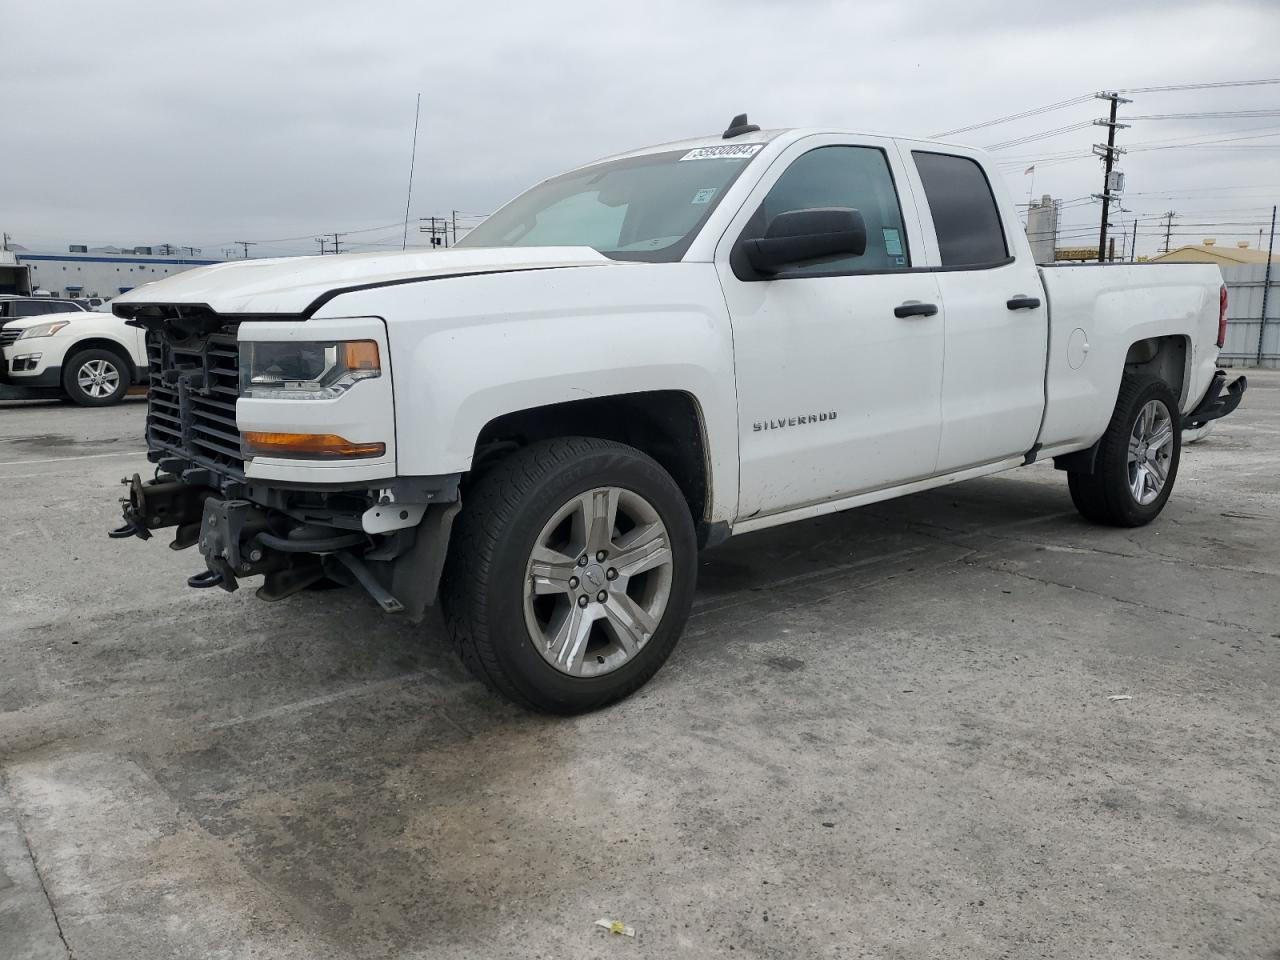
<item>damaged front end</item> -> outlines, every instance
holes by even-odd
[[[278,601],[322,581],[361,586],[385,612],[420,618],[436,593],[453,518],[459,507],[456,477],[433,478],[437,483],[413,482],[366,490],[286,490],[233,484],[235,496],[223,497],[217,489],[188,482],[182,476],[202,472],[170,459],[163,461],[154,479],[125,478],[129,496],[122,498],[123,524],[109,534],[114,538],[151,538],[155,529],[176,528],[170,548],[178,551],[197,545],[206,567],[187,579],[189,587],[237,590],[240,578],[263,576],[258,598]],[[414,524],[383,530],[383,518],[403,523],[417,516]]]
[[[111,532],[111,537],[148,539],[159,529],[173,528],[172,550],[197,546],[206,567],[188,578],[190,587],[235,590],[244,577],[263,576],[257,595],[264,600],[278,600],[325,581],[362,587],[384,611],[419,619],[434,598],[444,561],[453,518],[459,508],[458,475],[341,480],[345,465],[320,471],[320,482],[255,477],[253,458],[239,427],[244,402],[238,328],[246,319],[229,320],[196,307],[173,307],[137,311],[130,321],[146,330],[148,357],[148,407],[146,433],[149,460],[156,465],[153,479],[124,478],[129,494],[122,499],[123,524]],[[367,394],[355,400],[366,407],[378,387],[361,387]],[[304,405],[286,401],[291,416]],[[276,472],[291,468],[274,459]],[[365,348],[376,359],[377,348]]]

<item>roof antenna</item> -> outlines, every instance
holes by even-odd
[[[723,139],[730,139],[745,134],[760,131],[760,126],[748,123],[748,118],[746,112],[735,116],[731,122],[730,126],[725,130],[722,136]]]

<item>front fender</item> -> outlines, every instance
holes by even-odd
[[[711,520],[728,520],[736,509],[738,473],[736,402],[730,325],[716,275],[710,264],[618,264],[610,268],[545,270],[436,280],[344,295],[329,305],[348,314],[380,315],[386,320],[393,360],[399,474],[403,475],[453,473],[470,470],[480,430],[497,417],[533,408],[582,399],[667,390],[689,393],[701,410],[711,481]]]

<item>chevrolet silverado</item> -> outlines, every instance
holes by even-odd
[[[386,611],[419,619],[438,596],[457,652],[478,677],[519,704],[568,713],[612,703],[643,685],[670,655],[693,603],[698,549],[734,536],[1053,458],[1081,514],[1098,523],[1133,527],[1153,520],[1168,501],[1178,471],[1181,433],[1233,411],[1247,387],[1243,376],[1228,386],[1216,362],[1225,327],[1226,291],[1215,265],[1036,265],[1009,197],[981,150],[923,140],[815,129],[760,130],[740,115],[723,135],[650,147],[588,164],[542,182],[501,208],[452,249],[232,262],[194,269],[117,297],[113,310],[146,332],[149,394],[146,433],[153,478],[132,477],[118,538],[174,526],[174,548],[198,546],[205,567],[187,582],[232,590],[243,577],[263,576],[259,596],[276,600],[321,584],[359,585]]]

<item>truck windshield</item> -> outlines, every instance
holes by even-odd
[[[504,206],[457,243],[459,247],[587,246],[612,259],[674,263],[681,258],[724,193],[763,145],[758,143],[719,146],[643,155],[589,166],[540,183]]]

